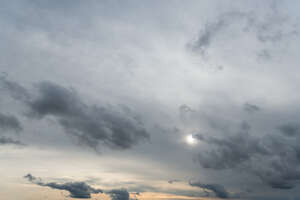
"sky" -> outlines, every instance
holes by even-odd
[[[67,200],[80,199],[103,200],[204,200],[230,199],[253,200],[300,200],[300,164],[300,95],[298,91],[300,84],[299,54],[300,48],[300,17],[299,12],[300,2],[295,0],[247,0],[243,1],[231,0],[148,1],[96,0],[81,1],[77,0],[12,0],[1,2],[0,11],[0,163],[0,199],[13,200]]]

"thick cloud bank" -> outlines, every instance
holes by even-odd
[[[15,82],[2,78],[1,81],[2,88],[5,88],[13,98],[23,103],[29,110],[28,117],[39,120],[49,116],[54,117],[64,129],[66,133],[76,137],[82,143],[92,148],[96,148],[98,146],[103,144],[115,149],[127,149],[137,144],[138,142],[149,139],[149,136],[138,116],[131,111],[131,109],[125,106],[108,106],[89,105],[84,102],[75,89],[63,87],[57,84],[50,82],[41,82],[36,84],[37,94],[32,94],[35,92],[29,90]],[[5,128],[14,128],[18,130],[21,128],[15,119],[11,117],[7,117],[5,118],[0,115],[0,125]]]
[[[280,189],[291,189],[296,186],[300,179],[300,154],[298,129],[298,125],[291,123],[282,123],[282,125],[274,125],[272,129],[274,133],[268,133],[260,136],[252,131],[252,126],[248,123],[243,121],[234,132],[234,125],[229,122],[226,123],[231,125],[225,129],[219,129],[218,125],[213,128],[220,134],[194,134],[193,137],[199,141],[201,146],[205,144],[205,149],[198,153],[196,159],[204,169],[225,170],[241,170],[250,174],[254,175],[273,188]],[[217,121],[217,116],[211,115]]]

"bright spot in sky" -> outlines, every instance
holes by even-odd
[[[188,135],[187,134],[186,139],[187,144],[192,145],[196,144],[196,139],[192,136],[194,135]]]

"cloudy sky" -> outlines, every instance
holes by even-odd
[[[94,0],[83,1],[75,0],[12,0],[1,2],[0,9],[0,94],[0,199],[13,200],[63,200],[82,199],[105,200],[195,200],[231,199],[252,200],[300,200],[300,194],[300,83],[300,37],[300,2],[295,0],[248,0],[242,1],[232,0],[216,1],[212,0],[166,1],[114,0],[110,1]]]

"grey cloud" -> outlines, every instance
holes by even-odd
[[[287,120],[286,115],[291,116],[291,113],[283,113],[282,111],[267,113],[268,111],[257,113],[257,118],[250,117],[239,109],[237,110],[232,105],[227,103],[223,106],[232,108],[229,110],[224,110],[202,106],[200,110],[194,110],[194,114],[191,117],[191,122],[201,123],[198,133],[193,134],[193,138],[197,139],[199,151],[194,160],[199,163],[204,169],[216,170],[217,173],[230,172],[234,173],[236,178],[243,175],[236,175],[241,173],[254,179],[250,181],[259,181],[268,186],[275,189],[292,189],[300,182],[300,151],[299,144],[300,138],[299,129],[297,123],[283,123],[278,127],[278,121]],[[227,128],[219,128],[219,126],[211,125],[211,121],[218,124],[227,123]],[[219,113],[222,113],[221,118]]]
[[[2,113],[0,113],[0,129],[4,130],[2,131],[7,131],[12,130],[16,132],[20,132],[23,129],[20,122],[19,121],[15,116]]]
[[[23,130],[23,128],[20,122],[15,116],[8,114],[0,113],[0,129],[3,132],[10,131],[14,131],[12,132],[18,133]],[[10,145],[8,144],[20,146],[24,146],[26,145],[22,142],[18,140],[11,138],[11,136],[3,136],[3,134],[1,133],[2,136],[0,138],[0,145]]]
[[[39,97],[30,102],[31,111],[38,116],[43,117],[50,115],[57,117],[60,123],[65,129],[69,133],[79,138],[91,147],[96,148],[101,141],[111,146],[122,149],[128,149],[141,140],[149,138],[148,134],[140,122],[129,109],[121,108],[120,109],[108,106],[106,107],[102,106],[100,107],[95,105],[91,106],[85,104],[76,93],[74,90],[65,88],[49,82],[43,82],[38,85],[39,93]]]
[[[181,120],[185,120],[187,119],[187,115],[189,115],[191,113],[195,112],[193,109],[188,106],[184,104],[185,105],[181,105],[179,108],[179,113]]]
[[[107,194],[109,194],[111,198],[111,200],[129,200],[130,198],[130,196],[127,190],[125,189],[113,189],[115,190],[108,191]]]
[[[207,50],[210,46],[212,42],[219,33],[224,29],[231,24],[234,20],[237,20],[246,19],[248,24],[252,23],[253,17],[251,13],[233,12],[229,12],[221,15],[213,22],[209,23],[206,23],[204,27],[200,32],[196,40],[188,44],[188,47],[193,51],[200,52],[201,54],[205,54]]]
[[[276,4],[275,8],[273,4],[269,6],[271,14],[263,17],[258,15],[253,12],[248,12],[236,11],[226,12],[220,15],[213,21],[206,23],[200,32],[195,40],[188,43],[188,47],[195,52],[199,52],[203,55],[207,52],[214,40],[220,35],[224,35],[227,28],[236,23],[239,23],[239,27],[236,31],[248,32],[249,33],[254,32],[254,35],[257,40],[262,43],[272,43],[274,44],[281,41],[286,38],[289,38],[298,34],[297,27],[288,22],[289,19],[278,12],[277,6]],[[271,55],[264,49],[258,56],[270,57]]]
[[[221,19],[213,23],[210,23],[206,24],[202,31],[200,33],[198,37],[194,42],[189,44],[188,46],[194,51],[198,51],[202,54],[204,54],[206,53],[206,49],[210,46],[212,39],[222,30],[225,25],[225,20]]]
[[[132,112],[128,107],[124,106],[117,106],[119,107],[109,106],[87,105],[80,97],[74,89],[70,88],[66,88],[50,82],[41,82],[36,84],[38,92],[37,98],[32,95],[29,97],[19,99],[29,108],[30,112],[29,117],[36,119],[42,119],[48,116],[54,116],[67,133],[78,138],[82,143],[96,149],[101,143],[117,149],[127,149],[141,141],[149,139],[149,135],[143,126],[137,115]],[[9,92],[12,94],[17,93],[20,88],[24,89],[24,93],[29,94],[30,92],[19,85],[18,87],[9,87]],[[18,84],[11,81],[11,85],[18,85]]]
[[[176,182],[180,182],[180,180],[176,179],[171,179],[173,180],[168,180],[168,183],[171,184],[172,184]]]
[[[252,113],[260,110],[260,107],[256,106],[258,105],[251,104],[247,102],[247,103],[244,104],[244,110],[250,113]]]
[[[170,194],[183,196],[194,197],[203,197],[207,196],[207,192],[205,191],[197,191],[188,189],[176,189],[161,187],[155,187],[151,185],[136,184],[136,185],[131,186],[127,187],[128,191],[134,191],[136,195],[137,193],[139,194],[145,192],[153,192]],[[133,192],[132,194],[134,194]]]
[[[200,191],[189,189],[181,188],[183,189],[177,188],[172,189],[174,188],[163,187],[148,185],[139,184],[137,185],[126,187],[128,190],[129,191],[135,191],[133,192],[129,192],[132,194],[139,194],[145,192],[163,193],[168,194],[183,196],[190,197],[207,197],[209,193],[206,191]],[[173,182],[168,184],[172,184],[175,182],[183,182],[183,181],[173,179],[175,180],[171,180],[169,181]]]
[[[235,135],[220,139],[215,137],[210,137],[201,140],[207,143],[216,147],[217,148],[212,150],[208,152],[203,152],[199,154],[198,159],[200,163],[204,168],[223,169],[233,168],[242,163],[249,160],[254,154],[266,154],[267,150],[262,146],[258,143],[260,142],[257,138],[253,138],[249,133],[245,132],[241,132]]]
[[[18,100],[27,101],[30,97],[30,95],[26,88],[25,88],[16,82],[9,80],[8,81],[7,75],[5,76],[1,75],[3,76],[0,76],[0,89],[7,92],[13,99]]]
[[[201,134],[194,134],[191,136],[195,139],[202,140],[204,140],[205,137]]]
[[[289,124],[285,124],[278,127],[278,128],[282,134],[289,136],[294,136],[299,134],[300,132],[300,126],[298,124],[292,123],[287,123]]]
[[[224,186],[217,184],[205,184],[198,182],[191,182],[190,180],[189,184],[194,187],[198,187],[204,189],[210,190],[214,192],[216,196],[217,197],[225,199],[230,197],[230,195],[228,191],[224,188]]]
[[[300,179],[300,170],[299,166],[300,162],[300,152],[296,141],[289,140],[279,135],[268,135],[268,134],[261,138],[252,136],[249,132],[249,129],[243,130],[233,135],[221,138],[213,137],[205,137],[200,140],[210,145],[210,150],[199,153],[197,159],[202,166],[203,167],[218,170],[239,168],[257,176],[264,182],[273,188],[282,189],[290,189],[294,187]]]
[[[262,50],[258,52],[257,51],[257,56],[258,60],[268,60],[272,59],[272,57],[270,51],[266,49],[264,49]]]
[[[91,194],[95,194],[102,193],[104,192],[100,189],[96,189],[90,186],[84,182],[69,182],[60,184],[55,182],[44,183],[41,179],[35,177],[30,174],[27,174],[27,175],[23,177],[27,179],[31,182],[40,186],[49,187],[53,189],[64,190],[68,191],[70,193],[70,197],[75,198],[91,198]]]
[[[4,145],[11,144],[20,146],[24,146],[25,144],[20,141],[12,139],[12,138],[2,136],[1,138],[0,136],[0,145]]]

